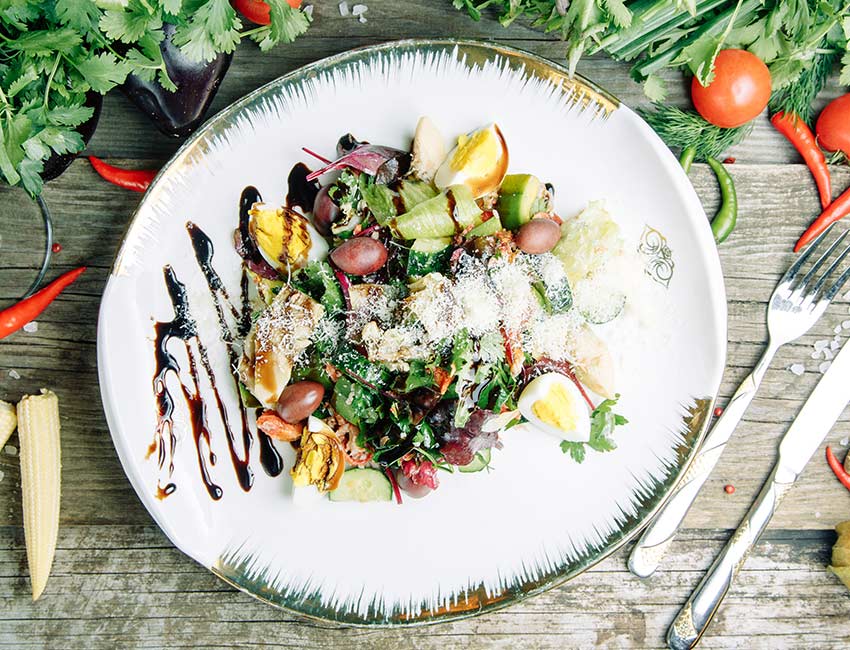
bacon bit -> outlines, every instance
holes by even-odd
[[[728,484],[724,486],[724,491],[728,494],[734,494],[734,493],[736,489],[733,485],[729,484]]]
[[[433,370],[434,379],[440,395],[444,395],[446,392],[453,379],[453,375],[442,368],[436,366]]]
[[[725,164],[733,164],[736,162],[736,158],[734,157],[728,157],[723,160],[724,165]]]
[[[57,242],[58,243],[53,243],[51,249],[52,253],[56,254],[60,253],[63,249],[62,245]]]
[[[339,370],[337,370],[331,363],[325,363],[325,370],[332,382],[336,382],[342,374]]]
[[[257,420],[257,427],[270,437],[281,441],[292,442],[301,438],[303,430],[303,423],[292,424],[285,421],[272,411],[266,410]]]
[[[715,417],[720,417],[723,413],[723,408],[719,407],[716,407],[713,413]]]

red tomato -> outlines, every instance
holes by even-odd
[[[818,143],[825,149],[829,151],[841,151],[850,157],[850,94],[846,94],[835,99],[828,104],[819,115],[816,125],[816,130]]]
[[[756,117],[766,106],[771,94],[771,77],[767,66],[757,57],[748,51],[735,49],[728,49],[720,52],[716,58],[714,79],[706,88],[694,77],[691,90],[693,103],[698,112],[709,122],[719,127],[728,128],[740,126]]]
[[[270,9],[268,4],[262,0],[231,0],[232,6],[250,22],[261,25],[266,25],[270,24]],[[287,0],[287,4],[294,9],[299,9],[303,0]]]

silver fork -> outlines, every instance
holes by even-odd
[[[800,278],[802,266],[830,233],[828,229],[808,247],[788,270],[777,285],[770,299],[767,310],[768,344],[754,369],[741,383],[723,413],[707,435],[697,456],[674,492],[644,532],[631,553],[628,564],[630,571],[640,577],[647,577],[654,572],[699,492],[718,461],[729,439],[754,397],[770,363],[779,348],[805,334],[821,316],[848,278],[846,273],[833,285],[824,290],[826,279],[850,252],[850,246],[844,248],[818,280],[814,279],[818,272],[850,232],[846,230],[823,252],[806,275]]]

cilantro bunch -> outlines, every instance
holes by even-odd
[[[157,80],[166,90],[175,90],[160,49],[165,24],[175,25],[173,42],[191,61],[212,61],[220,53],[232,53],[242,38],[251,38],[264,52],[281,42],[291,42],[308,28],[309,19],[304,13],[289,6],[285,0],[269,0],[271,24],[243,31],[243,22],[227,0],[0,0],[0,180],[10,185],[22,185],[33,197],[42,191],[44,163],[52,156],[77,153],[85,147],[78,128],[92,118],[91,93],[104,94],[133,75],[148,81]]]

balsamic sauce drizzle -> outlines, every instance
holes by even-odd
[[[316,197],[319,191],[319,186],[317,182],[307,180],[307,176],[312,173],[310,169],[302,163],[298,163],[292,169],[288,177],[288,190],[286,198],[286,207],[290,208],[299,207],[305,212],[312,212]]]
[[[159,449],[158,462],[161,470],[164,466],[166,457],[170,458],[168,472],[169,478],[173,473],[177,439],[173,426],[174,400],[167,386],[167,376],[170,371],[180,378],[180,367],[178,361],[167,349],[168,342],[175,337],[184,343],[189,361],[189,372],[194,387],[188,387],[181,381],[181,387],[190,415],[190,420],[202,479],[209,494],[215,500],[221,499],[222,489],[212,481],[201,447],[201,440],[205,440],[209,451],[209,464],[215,465],[215,457],[210,446],[210,436],[204,403],[200,395],[198,371],[195,354],[190,344],[193,339],[196,343],[199,355],[204,358],[206,353],[197,335],[197,326],[190,313],[185,285],[180,282],[171,266],[167,265],[163,270],[165,282],[175,315],[172,321],[155,323],[155,369],[153,383],[158,413],[156,439]],[[167,454],[164,436],[167,431],[169,441]],[[177,490],[175,485],[169,494]]]
[[[230,458],[240,486],[246,493],[253,486],[254,476],[250,461],[253,438],[246,409],[240,399],[241,443],[237,441],[227,410],[217,386],[216,379],[207,350],[199,338],[197,325],[190,312],[185,284],[180,282],[171,266],[163,267],[165,283],[175,315],[172,321],[155,323],[155,369],[153,384],[157,408],[157,424],[154,442],[149,446],[147,458],[158,450],[158,464],[161,471],[169,458],[168,477],[173,474],[177,441],[173,421],[175,402],[165,382],[170,371],[180,378],[180,364],[166,347],[173,337],[183,341],[189,362],[190,387],[181,380],[181,389],[189,413],[202,481],[212,499],[219,500],[224,492],[211,478],[209,467],[217,463],[213,452],[205,402],[201,395],[198,366],[202,367],[209,381],[226,437]],[[186,227],[198,265],[205,279],[215,309],[221,337],[227,349],[230,366],[235,368],[239,361],[234,344],[235,339],[244,337],[251,328],[251,310],[249,300],[249,278],[243,270],[240,285],[240,307],[234,304],[213,265],[214,247],[210,238],[194,223],[187,222]],[[259,460],[266,474],[274,478],[283,472],[283,460],[269,437],[258,430]],[[262,199],[255,188],[246,188],[240,201],[240,232],[247,232],[248,209]],[[157,484],[156,498],[163,499],[177,490],[175,483],[169,482],[164,486]],[[235,323],[235,331],[228,323],[228,312]],[[238,380],[231,374],[231,378],[238,392]],[[206,443],[208,455],[203,454],[202,441]],[[190,345],[194,341],[197,352]]]

